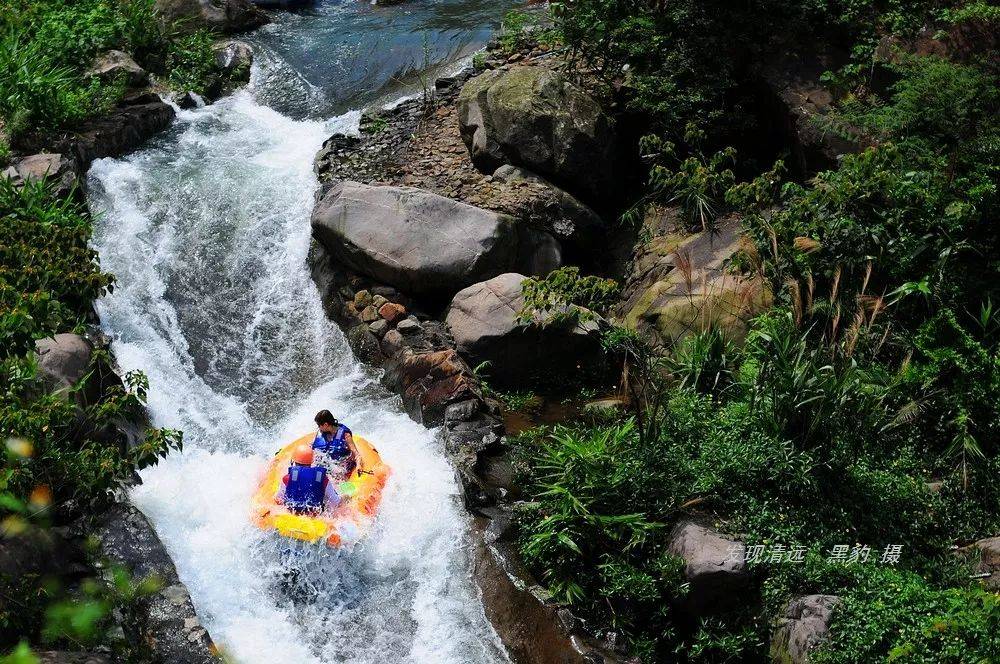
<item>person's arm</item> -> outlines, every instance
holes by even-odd
[[[275,497],[275,503],[280,505],[284,503],[285,497],[286,487],[290,477],[286,474],[282,479],[282,483]]]
[[[361,457],[354,442],[352,433],[347,432],[344,437],[354,459],[356,468],[359,474],[364,470]]]
[[[329,478],[325,476],[324,481],[324,488],[325,508],[336,508],[340,502],[340,497]]]

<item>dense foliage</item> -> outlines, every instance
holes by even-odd
[[[0,119],[8,140],[15,141],[20,134],[31,131],[67,127],[89,117],[106,112],[120,100],[125,91],[125,80],[103,80],[85,75],[95,57],[112,49],[128,53],[143,67],[162,76],[172,88],[203,93],[216,82],[219,76],[211,46],[213,37],[203,30],[190,34],[175,33],[164,26],[153,10],[153,0],[0,0],[0,96]]]
[[[770,284],[775,307],[753,321],[745,343],[737,347],[717,328],[690,335],[663,357],[655,356],[630,330],[610,329],[606,345],[626,361],[631,410],[616,421],[606,419],[526,432],[516,442],[519,466],[531,498],[520,505],[521,550],[530,566],[554,593],[577,608],[595,630],[618,634],[645,661],[766,661],[773,622],[792,596],[819,593],[839,595],[830,638],[813,662],[986,662],[1000,658],[1000,608],[994,595],[982,591],[952,549],[1000,533],[1000,323],[994,307],[1000,300],[1000,119],[1000,79],[989,40],[959,42],[953,57],[909,53],[906,41],[928,23],[945,34],[971,22],[997,27],[998,13],[985,3],[853,2],[655,3],[638,0],[576,0],[557,7],[564,40],[605,89],[653,131],[639,146],[649,165],[649,185],[636,210],[651,201],[677,206],[692,227],[709,229],[720,212],[740,212],[749,241],[733,263]],[[825,129],[855,139],[864,147],[808,181],[789,180],[782,162],[735,185],[736,176],[755,169],[725,146],[756,120],[744,94],[757,66],[786,50],[835,47],[854,53],[846,67],[823,78],[837,93],[836,110],[824,119]],[[762,605],[692,623],[676,612],[687,589],[664,545],[671,526],[693,514],[750,543],[802,548],[803,562],[761,560],[750,565]],[[833,546],[861,544],[874,552],[866,564],[845,565],[829,559]],[[900,560],[879,560],[890,546],[901,546]]]
[[[92,219],[77,198],[56,199],[47,183],[29,183],[20,190],[7,179],[0,180],[0,436],[5,443],[0,464],[0,532],[4,538],[44,537],[44,528],[94,513],[134,478],[136,469],[153,464],[181,444],[180,432],[154,428],[130,442],[124,430],[142,421],[147,384],[142,373],[130,373],[121,380],[113,373],[111,360],[105,351],[95,351],[85,376],[68,390],[52,394],[40,377],[34,353],[35,340],[81,328],[92,316],[92,301],[109,290],[113,278],[100,270],[95,253],[88,247]],[[115,570],[110,585],[90,578],[69,588],[51,578],[26,577],[0,578],[0,592],[5,598],[0,615],[0,646],[4,651],[24,639],[56,645],[101,643],[112,609],[149,590],[149,582],[134,584],[125,572]]]

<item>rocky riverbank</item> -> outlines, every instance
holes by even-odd
[[[145,661],[198,664],[219,661],[217,650],[200,620],[165,548],[147,518],[120,492],[101,512],[76,517],[67,524],[48,529],[32,528],[0,539],[0,575],[5,579],[44,579],[77,593],[81,584],[103,578],[110,584],[119,569],[127,573],[133,584],[151,588],[113,613],[105,641]],[[3,176],[17,189],[46,180],[56,197],[81,202],[86,196],[85,174],[93,160],[126,155],[169,126],[175,117],[174,102],[183,106],[203,101],[189,93],[168,90],[122,51],[111,51],[95,59],[88,76],[125,81],[130,88],[110,112],[84,121],[65,131],[37,131],[16,135]],[[86,419],[86,409],[98,408],[114,395],[127,392],[122,373],[114,364],[107,338],[98,330],[96,312],[88,311],[86,333],[65,333],[37,341],[35,350],[40,390],[76,404],[79,436],[84,437],[92,426]],[[156,4],[165,20],[183,19],[185,24],[233,33],[266,23],[266,15],[244,0],[228,0],[221,8],[161,1]],[[218,97],[249,81],[252,53],[247,43],[225,39],[217,42],[214,51],[218,76],[211,94]],[[141,418],[119,419],[113,427],[93,433],[105,441],[120,441],[123,454],[143,443],[148,423]],[[40,661],[52,663],[89,662],[100,664],[117,660],[118,655],[106,648],[91,652],[50,651],[39,653]]]

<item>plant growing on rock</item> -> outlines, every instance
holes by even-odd
[[[614,280],[591,276],[581,276],[579,267],[569,266],[554,270],[543,278],[530,278],[522,282],[522,292],[524,303],[518,317],[520,324],[527,325],[535,322],[540,318],[543,325],[587,322],[592,320],[609,306],[618,290],[618,284]]]

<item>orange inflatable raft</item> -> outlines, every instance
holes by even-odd
[[[375,448],[366,440],[356,435],[352,436],[364,471],[354,470],[349,477],[335,485],[342,499],[339,506],[316,515],[296,514],[274,501],[289,466],[292,453],[297,445],[313,442],[314,434],[307,434],[285,446],[277,452],[252,499],[253,519],[260,529],[277,531],[280,535],[312,543],[324,541],[330,546],[339,547],[343,542],[355,539],[367,529],[378,510],[382,493],[390,472]]]

